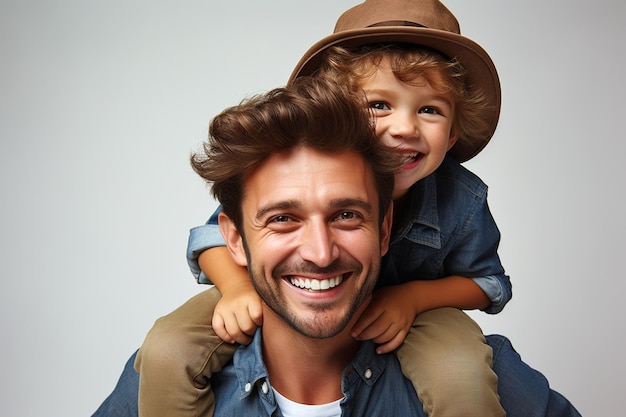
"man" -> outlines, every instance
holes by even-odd
[[[232,361],[211,381],[216,396],[215,416],[250,415],[425,416],[412,384],[403,376],[397,359],[392,354],[377,355],[372,342],[358,342],[349,334],[360,312],[367,306],[381,268],[380,257],[386,253],[391,225],[391,196],[397,160],[375,137],[360,98],[351,97],[346,89],[304,77],[289,86],[249,100],[220,114],[212,121],[210,142],[192,160],[195,171],[212,184],[213,193],[223,206],[219,224],[231,254],[238,264],[248,268],[252,282],[263,300],[263,323],[250,345],[239,347]],[[579,415],[563,397],[551,390],[542,375],[523,364],[506,339],[496,336],[487,339],[494,350],[494,369],[498,373],[500,398],[510,416]],[[117,388],[95,415],[136,415],[138,381],[130,360]]]

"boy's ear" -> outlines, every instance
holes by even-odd
[[[241,235],[230,218],[221,211],[218,216],[218,223],[222,234],[225,240],[228,249],[234,261],[240,266],[247,267],[247,259]]]
[[[459,136],[455,129],[452,129],[449,137],[447,151],[448,151],[454,146],[457,141]]]

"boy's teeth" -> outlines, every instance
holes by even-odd
[[[307,289],[311,291],[321,291],[330,289],[335,287],[343,281],[342,275],[328,279],[319,280],[311,279],[297,278],[291,277],[290,280],[291,284],[299,288],[303,289]]]
[[[409,161],[413,161],[415,160],[419,157],[420,153],[418,152],[414,153],[408,154],[406,156],[406,160]]]

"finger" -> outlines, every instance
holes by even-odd
[[[247,344],[251,341],[251,337],[242,331],[235,317],[232,317],[230,321],[229,319],[226,324],[226,330],[233,341],[242,344]]]
[[[238,342],[238,339],[241,339],[244,334],[241,330],[238,323],[236,316],[232,315],[225,317],[225,328],[229,335],[233,340]]]
[[[376,343],[386,342],[391,336],[384,336],[387,335],[391,335],[390,328],[394,324],[384,320],[380,319],[375,321],[362,331],[358,336],[358,340],[372,340]]]
[[[406,335],[404,335],[401,333],[397,333],[392,339],[387,342],[382,344],[376,348],[376,352],[379,354],[389,353],[400,347],[404,340]]]
[[[354,326],[352,330],[352,336],[356,338],[361,338],[363,337],[362,333],[368,329],[380,318],[383,312],[373,309],[367,308],[361,315]]]
[[[235,341],[240,344],[245,345],[249,344],[252,340],[252,337],[243,333],[240,332],[239,334],[235,335]]]
[[[212,326],[215,333],[222,340],[227,343],[234,343],[235,341],[231,336],[226,329],[224,321],[222,316],[218,315],[214,315],[212,321]]]
[[[237,316],[237,320],[239,331],[247,335],[252,336],[258,327],[251,317],[247,314],[242,314]]]
[[[262,305],[259,301],[259,303],[251,303],[248,307],[248,312],[252,321],[258,326],[261,326],[263,323],[263,312]]]

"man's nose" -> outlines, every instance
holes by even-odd
[[[339,257],[339,249],[335,241],[335,236],[330,226],[327,222],[320,220],[308,222],[302,235],[302,239],[300,243],[300,255],[303,259],[311,262],[320,267],[326,267]]]

